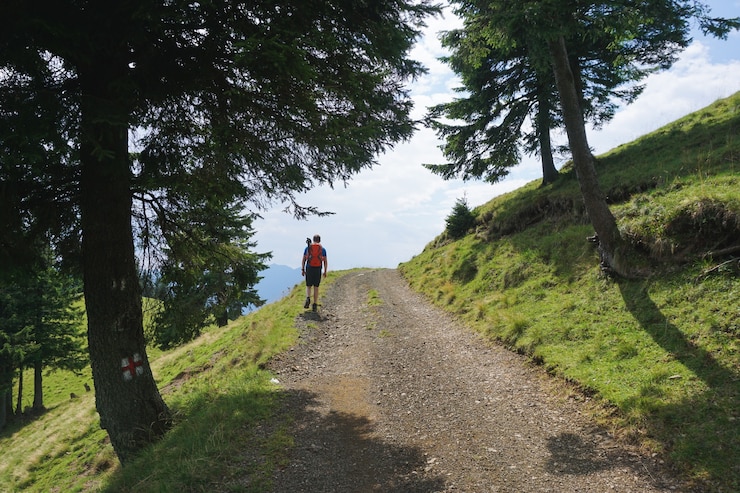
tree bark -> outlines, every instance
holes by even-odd
[[[543,175],[542,186],[552,183],[558,178],[559,173],[554,164],[554,160],[552,154],[552,148],[550,136],[550,117],[549,113],[550,107],[547,96],[542,87],[538,87],[537,127]]]
[[[571,153],[585,207],[598,238],[602,262],[602,267],[625,277],[633,277],[624,259],[625,246],[619,232],[616,221],[607,204],[598,182],[594,161],[587,139],[584,120],[580,105],[576,81],[570,67],[564,38],[560,36],[557,40],[550,42],[549,47],[562,108]]]
[[[6,405],[7,400],[9,392],[9,390],[5,389],[0,389],[0,430],[4,429],[7,423],[7,419],[8,413]]]
[[[6,426],[8,421],[12,415],[12,371],[0,367],[0,431]]]
[[[43,398],[42,377],[42,373],[43,367],[40,359],[34,362],[34,397],[32,407],[35,412],[39,412],[44,410]]]
[[[96,393],[96,404],[102,428],[107,431],[114,449],[123,464],[138,451],[164,434],[170,425],[171,415],[158,390],[151,371],[145,347],[140,287],[135,262],[131,216],[130,170],[128,156],[128,110],[125,96],[118,91],[125,90],[127,59],[125,48],[98,49],[88,64],[79,67],[82,96],[81,113],[82,130],[80,199],[81,205],[84,291],[88,323],[88,339],[92,370]]]
[[[22,407],[23,383],[23,364],[19,365],[18,386],[18,390],[16,406],[15,414],[18,416],[22,415],[23,410]]]

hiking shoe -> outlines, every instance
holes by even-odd
[[[307,297],[304,305],[304,309],[308,309],[310,305],[310,299],[311,298]]]
[[[312,307],[314,313],[315,312],[317,311],[317,305],[315,302]]]

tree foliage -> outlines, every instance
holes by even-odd
[[[145,350],[138,271],[151,265],[137,265],[134,244],[159,248],[162,271],[168,276],[167,285],[189,296],[194,288],[212,290],[235,285],[233,302],[245,302],[263,257],[249,255],[249,224],[237,231],[233,211],[245,208],[255,211],[272,202],[285,202],[298,218],[323,211],[297,203],[294,197],[316,185],[341,183],[375,163],[376,155],[412,135],[411,101],[403,84],[424,70],[407,56],[426,16],[439,10],[428,1],[288,0],[189,2],[78,2],[74,0],[9,1],[5,6],[6,28],[0,34],[0,77],[13,83],[0,99],[0,147],[17,149],[15,162],[0,156],[3,183],[0,189],[2,203],[20,209],[28,219],[0,218],[11,226],[0,247],[9,260],[24,249],[15,247],[44,209],[27,207],[33,197],[50,207],[61,237],[82,238],[80,264],[83,270],[90,353],[98,413],[122,462],[169,429],[171,416],[154,383]],[[30,140],[17,147],[10,138],[21,120],[50,141],[36,150]],[[44,113],[56,111],[61,118],[21,118],[14,102],[27,97],[38,102]],[[232,306],[212,302],[219,294],[200,292],[200,306]],[[188,262],[191,276],[180,278],[178,269]],[[231,278],[203,281],[220,270]],[[224,216],[210,216],[220,209],[229,212]]]
[[[14,413],[12,406],[12,394],[14,378],[26,355],[35,349],[31,341],[31,327],[24,324],[24,298],[18,295],[18,291],[14,289],[13,285],[3,283],[0,288],[0,430],[6,425],[7,421]]]
[[[44,409],[43,398],[42,370],[60,370],[79,371],[88,364],[85,350],[82,311],[74,305],[79,301],[81,293],[80,282],[53,265],[51,253],[47,250],[41,260],[0,280],[0,352],[3,361],[0,370],[3,389],[10,392],[14,375],[20,377],[24,368],[35,368],[33,408],[36,412]],[[20,406],[15,412],[22,412]]]
[[[653,71],[670,67],[680,51],[688,45],[690,21],[697,21],[704,32],[723,37],[731,30],[740,27],[740,19],[710,18],[707,6],[695,0],[671,1],[666,0],[589,2],[570,0],[500,0],[494,1],[460,0],[454,2],[465,21],[464,29],[446,35],[446,42],[456,50],[448,60],[456,71],[462,75],[465,90],[471,95],[431,109],[432,124],[446,140],[445,155],[452,160],[452,164],[429,167],[447,179],[460,174],[465,178],[482,176],[493,182],[503,177],[518,160],[520,145],[531,151],[534,138],[525,138],[522,132],[527,112],[538,105],[547,111],[536,111],[532,134],[543,136],[559,118],[552,119],[552,93],[542,91],[543,82],[552,81],[557,85],[558,105],[589,216],[597,233],[605,266],[615,272],[629,276],[631,268],[625,262],[625,246],[599,187],[585,130],[586,118],[598,124],[612,117],[616,98],[628,102],[639,94],[641,87],[635,84]],[[433,119],[441,116],[461,120],[462,124],[447,124]],[[547,153],[542,148],[550,139],[539,139],[542,155]]]
[[[582,112],[587,121],[597,127],[612,118],[619,103],[631,103],[642,91],[641,81],[653,71],[670,67],[679,51],[688,44],[687,15],[706,15],[701,5],[695,2],[684,2],[674,5],[660,1],[636,3],[630,1],[590,2],[556,1],[480,1],[461,0],[452,2],[464,23],[462,28],[446,32],[442,37],[443,45],[451,49],[451,55],[442,59],[461,77],[462,85],[458,90],[463,96],[430,108],[426,121],[444,140],[443,153],[450,163],[426,165],[429,169],[447,179],[458,177],[465,179],[481,178],[494,183],[508,174],[508,170],[519,162],[522,154],[541,154],[543,169],[543,185],[556,179],[549,134],[551,130],[562,127],[563,121],[548,45],[548,33],[564,36]],[[716,19],[703,19],[719,33],[733,24]]]
[[[260,306],[263,302],[254,288],[259,279],[258,273],[267,267],[263,262],[270,255],[251,253],[257,245],[249,240],[252,235],[252,217],[240,215],[238,210],[205,209],[200,221],[193,218],[179,219],[166,230],[161,232],[166,241],[165,255],[153,264],[158,266],[157,272],[151,274],[158,289],[151,293],[161,303],[153,318],[153,341],[164,349],[187,341],[199,335],[202,328],[212,322],[222,326],[241,315],[247,306]]]
[[[88,366],[87,349],[85,342],[82,310],[77,304],[81,299],[82,287],[79,280],[62,271],[56,266],[49,264],[40,268],[24,291],[26,296],[31,292],[34,303],[33,341],[37,348],[27,359],[25,364],[35,370],[33,407],[37,412],[44,409],[42,374],[43,370],[64,370],[76,372]]]
[[[443,155],[451,161],[445,164],[426,164],[427,168],[446,179],[460,177],[464,180],[479,179],[494,183],[506,176],[509,169],[520,161],[522,153],[531,154],[539,152],[543,163],[543,178],[546,183],[557,178],[549,137],[550,129],[560,123],[556,102],[557,98],[551,70],[530,57],[530,52],[536,48],[521,27],[517,32],[507,33],[496,24],[496,10],[501,7],[492,1],[476,6],[458,7],[455,12],[463,17],[464,28],[443,33],[442,44],[453,51],[443,59],[461,79],[463,85],[455,90],[465,95],[448,102],[430,107],[426,121],[444,141]]]

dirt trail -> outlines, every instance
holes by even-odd
[[[686,491],[656,463],[620,445],[582,414],[582,404],[566,395],[538,368],[532,368],[523,358],[500,347],[488,344],[411,290],[395,269],[351,272],[334,283],[323,298],[319,313],[307,312],[299,318],[303,329],[300,344],[270,364],[287,392],[287,406],[294,419],[295,446],[289,465],[274,477],[275,492],[621,492]],[[368,304],[370,290],[376,290],[382,303],[375,307]]]

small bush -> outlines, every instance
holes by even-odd
[[[469,207],[465,198],[458,198],[450,215],[446,219],[446,230],[449,236],[454,239],[459,239],[465,236],[470,229],[474,226],[476,217],[472,210]]]

